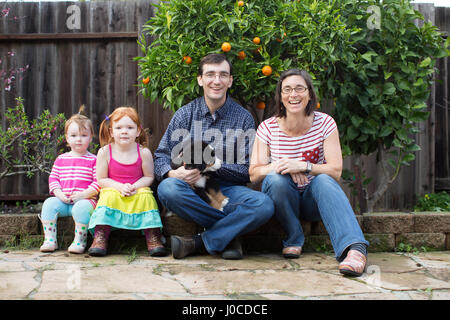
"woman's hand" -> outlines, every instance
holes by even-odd
[[[308,183],[308,179],[306,174],[302,173],[292,173],[290,174],[295,184],[296,183],[298,185],[304,185]]]
[[[306,165],[306,163],[302,161],[301,161],[293,159],[282,158],[284,159],[280,159],[275,162],[275,171],[278,173],[283,174],[283,175],[288,173],[292,174],[303,173],[305,169]]]

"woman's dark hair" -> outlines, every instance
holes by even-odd
[[[224,61],[225,61],[229,64],[230,70],[230,74],[232,74],[232,65],[231,63],[224,54],[217,53],[213,53],[206,56],[202,58],[199,64],[198,70],[198,74],[199,76],[203,75],[203,66],[206,64],[220,64]]]
[[[277,84],[275,96],[275,115],[281,118],[286,116],[286,109],[282,103],[281,94],[282,84],[283,80],[290,76],[296,76],[294,75],[301,76],[305,81],[308,89],[309,97],[309,101],[306,107],[305,111],[305,115],[310,115],[314,108],[317,104],[317,98],[311,77],[308,72],[304,70],[294,69],[290,69],[283,72],[280,76],[279,80]]]

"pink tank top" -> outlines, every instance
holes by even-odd
[[[140,151],[139,144],[137,144],[138,159],[135,163],[131,164],[123,164],[113,159],[112,153],[111,143],[109,146],[110,159],[108,167],[108,177],[112,179],[121,183],[128,183],[132,184],[138,180],[143,177],[142,162]]]

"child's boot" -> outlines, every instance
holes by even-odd
[[[69,246],[68,251],[71,253],[84,253],[86,247],[87,239],[87,231],[88,225],[75,222],[75,232],[74,239],[71,245]]]
[[[161,241],[161,233],[160,228],[150,228],[144,230],[148,251],[151,256],[166,256],[168,253],[166,249],[163,245]]]
[[[57,240],[57,220],[55,219],[56,220],[45,221],[41,220],[43,226],[44,234],[44,242],[40,248],[41,253],[42,252],[51,252],[55,251],[58,247]]]
[[[93,242],[87,253],[91,256],[104,256],[108,253],[107,252],[108,241],[111,229],[111,226],[107,225],[98,225],[95,227],[94,238]]]

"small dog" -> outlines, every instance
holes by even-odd
[[[217,182],[211,173],[218,170],[221,166],[221,160],[215,156],[214,148],[205,142],[198,140],[187,140],[183,145],[181,150],[177,156],[171,160],[171,168],[175,170],[182,166],[189,170],[193,169],[197,169],[201,172],[201,177],[195,184],[191,186],[200,198],[213,207],[221,211],[228,204],[229,198],[222,193]]]

